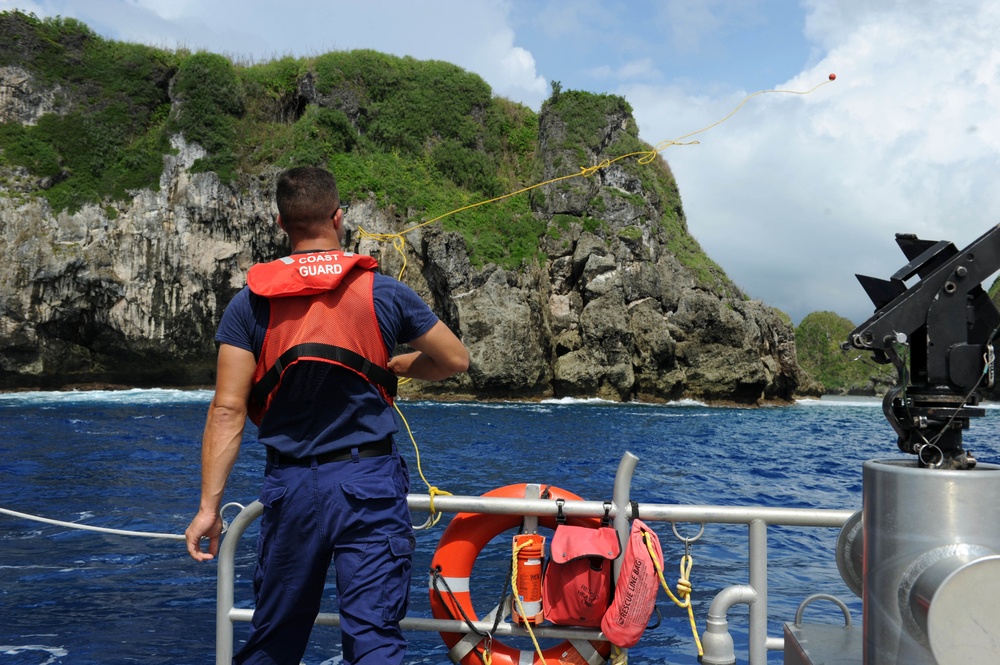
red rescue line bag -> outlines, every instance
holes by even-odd
[[[629,538],[626,546],[623,563],[615,589],[614,600],[601,621],[601,628],[607,638],[615,645],[622,648],[629,648],[636,644],[645,630],[655,607],[656,597],[660,583],[658,574],[650,555],[643,534],[647,534],[656,555],[659,568],[663,569],[663,556],[657,535],[638,519],[632,522]]]
[[[592,627],[599,627],[610,603],[612,582],[612,562],[619,556],[621,549],[617,532],[611,527],[594,528],[564,524],[558,524],[550,544],[550,558],[543,577],[542,592],[545,618],[553,624]]]

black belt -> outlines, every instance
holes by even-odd
[[[348,461],[352,459],[355,452],[359,458],[367,458],[385,456],[392,454],[393,446],[391,437],[378,441],[364,444],[347,449],[342,449],[304,458],[296,458],[282,454],[273,448],[268,447],[267,452],[268,461],[279,466],[310,466],[315,458],[317,464]]]

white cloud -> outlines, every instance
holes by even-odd
[[[506,3],[481,0],[433,0],[417,3],[376,0],[330,9],[328,3],[316,2],[314,11],[308,12],[310,23],[281,36],[282,45],[294,45],[297,39],[312,45],[313,53],[321,53],[335,49],[370,48],[399,55],[408,55],[420,59],[435,59],[451,62],[482,76],[497,93],[528,104],[537,109],[547,93],[547,81],[538,74],[532,54],[514,43],[515,34],[509,26],[508,12],[513,10]]]
[[[492,85],[496,93],[525,103],[537,110],[548,94],[548,84],[544,78],[537,73],[535,59],[530,52],[520,47],[514,46],[514,32],[508,28],[496,29],[487,40],[475,40],[467,45],[461,61],[468,64],[463,65],[479,74]]]
[[[190,15],[193,9],[197,8],[197,3],[193,0],[170,0],[168,3],[161,0],[131,0],[128,4],[132,4],[150,12],[165,20],[172,21]]]
[[[826,50],[817,64],[779,88],[807,90],[836,72],[838,79],[805,97],[766,95],[754,98],[730,120],[698,137],[701,145],[670,148],[665,154],[678,180],[692,234],[743,288],[792,314],[796,321],[811,310],[832,309],[860,323],[873,309],[852,275],[857,272],[887,277],[906,262],[893,242],[895,232],[914,232],[926,238],[952,240],[961,248],[1000,220],[1000,200],[995,182],[1000,165],[1000,58],[994,48],[994,36],[1000,29],[1000,11],[986,3],[965,3],[959,12],[942,11],[933,0],[903,3],[860,3],[857,13],[843,11],[844,2],[810,2],[809,35]],[[625,86],[621,89],[634,107],[644,137],[652,143],[698,129],[726,115],[746,94],[744,90],[693,98],[669,87]]]
[[[650,57],[625,62],[618,69],[605,65],[590,69],[588,73],[594,80],[609,80],[612,84],[624,81],[641,81],[646,82],[659,80],[663,77]]]

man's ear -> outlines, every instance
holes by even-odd
[[[338,208],[332,218],[333,229],[340,249],[344,249],[345,235],[346,231],[344,223],[344,211],[342,208]]]
[[[276,223],[282,230],[286,230],[282,219],[280,215],[280,213],[276,218]]]

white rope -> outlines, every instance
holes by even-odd
[[[0,513],[6,514],[16,517],[74,529],[85,530],[118,535],[179,540],[185,540],[185,534],[170,534],[113,529],[51,519],[41,517],[11,510],[0,507]]]

